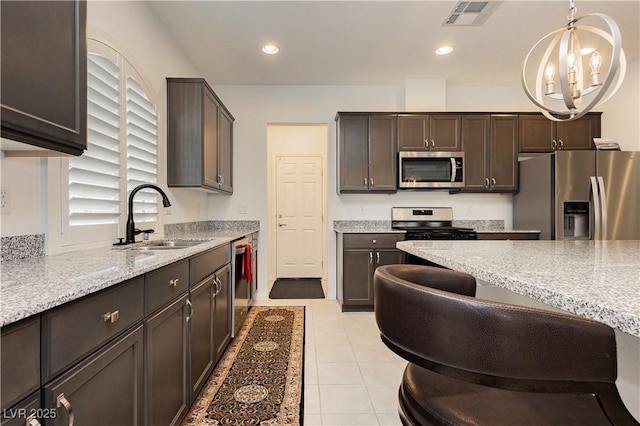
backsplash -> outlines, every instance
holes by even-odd
[[[20,236],[2,237],[0,242],[1,250],[1,254],[0,261],[6,261],[15,260],[39,256],[44,256],[45,246],[45,234],[38,234],[34,235],[26,235]]]
[[[453,220],[452,225],[456,227],[472,228],[478,232],[496,232],[505,231],[504,220]]]
[[[167,224],[164,228],[165,238],[177,238],[184,235],[210,231],[223,230],[240,230],[255,227],[259,227],[259,221],[248,221],[206,221],[190,222],[174,224]]]

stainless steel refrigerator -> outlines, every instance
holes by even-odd
[[[519,191],[513,198],[513,229],[524,229],[541,230],[540,239],[580,239],[619,240],[640,239],[640,152],[618,151],[559,151],[524,160],[519,163]]]

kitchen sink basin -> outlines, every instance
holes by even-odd
[[[173,250],[182,249],[195,246],[201,244],[205,243],[207,241],[187,240],[161,240],[157,241],[152,241],[144,244],[144,245],[135,247],[131,247],[131,250]]]

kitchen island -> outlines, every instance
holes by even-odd
[[[403,241],[396,244],[398,248],[435,264],[455,270],[466,272],[476,277],[478,282],[477,297],[511,303],[562,311],[603,322],[614,328],[618,347],[618,366],[619,376],[617,384],[624,401],[636,419],[640,419],[640,241],[568,241]]]

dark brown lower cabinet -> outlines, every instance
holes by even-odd
[[[187,382],[188,350],[188,309],[187,305],[188,293],[145,320],[145,357],[144,364],[145,378],[146,414],[145,425],[150,426],[160,425],[164,426],[177,424],[189,406],[189,390]]]
[[[143,327],[139,325],[56,379],[45,385],[43,389],[44,404],[42,411],[46,424],[59,425],[75,424],[80,425],[143,425]],[[69,420],[73,415],[73,423]]]
[[[1,386],[0,396],[2,409],[5,410],[38,389],[41,385],[40,376],[40,332],[40,316],[34,316],[9,325],[2,328],[0,340]]]
[[[232,328],[231,319],[232,302],[231,289],[231,264],[227,264],[215,272],[215,276],[219,281],[219,288],[214,298],[215,304],[214,331],[215,329],[214,340],[214,364],[220,359],[231,339],[231,332]]]
[[[200,283],[190,290],[190,294],[189,298],[192,308],[192,312],[190,317],[189,336],[189,355],[190,401],[193,401],[204,384],[213,368],[215,360],[214,331],[215,305],[215,294],[216,290],[215,277],[211,276]]]
[[[396,243],[404,238],[404,234],[346,234],[344,237],[342,259],[343,269],[342,276],[342,297],[340,301],[342,306],[342,311],[368,311],[373,310],[374,302],[373,276],[376,268],[383,265],[404,263],[404,252],[395,248]]]
[[[17,404],[10,408],[2,410],[0,426],[22,426],[34,424],[34,426],[38,423],[29,423],[36,420],[40,424],[44,424],[45,417],[50,417],[55,414],[54,410],[43,410],[41,407],[41,401],[40,390],[38,390]]]

